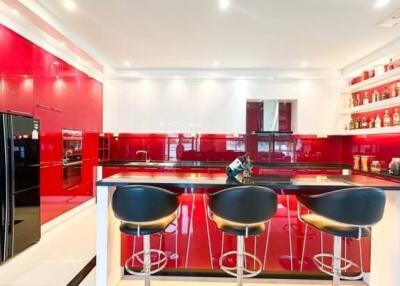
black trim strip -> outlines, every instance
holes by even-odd
[[[67,285],[68,286],[78,286],[86,277],[95,267],[96,265],[96,256],[94,256],[81,270]]]

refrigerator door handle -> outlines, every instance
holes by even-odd
[[[7,129],[8,122],[7,118],[3,113],[2,117],[3,125],[2,133],[3,131],[3,142],[0,143],[3,145],[4,151],[4,156],[3,160],[5,169],[4,168],[5,176],[4,184],[5,188],[5,205],[4,203],[5,211],[5,221],[3,233],[1,234],[3,237],[3,260],[6,260],[8,256],[8,232],[10,220],[9,213],[10,215],[9,196],[9,176],[8,171],[9,173],[8,158],[7,142],[8,134],[8,127]]]
[[[16,187],[15,180],[15,172],[14,143],[13,124],[13,118],[11,115],[9,118],[8,131],[10,148],[9,149],[9,157],[10,173],[10,177],[11,179],[9,183],[10,187],[9,186],[10,192],[10,219],[9,221],[10,225],[11,237],[11,241],[9,241],[10,256],[14,256],[14,249],[15,233],[14,229],[15,211],[15,185]]]

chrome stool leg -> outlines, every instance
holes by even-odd
[[[259,274],[262,270],[262,264],[261,260],[254,255],[245,251],[244,236],[237,236],[237,248],[235,251],[231,251],[224,253],[220,256],[219,263],[221,269],[226,273],[232,276],[237,278],[237,286],[243,286],[243,279],[253,277]],[[236,266],[228,266],[224,265],[224,260],[226,257],[236,255]],[[246,257],[252,259],[256,262],[256,266],[254,270],[246,268]]]
[[[145,234],[143,243],[144,247],[144,263],[143,263],[145,275],[145,286],[150,286],[150,280],[151,262],[150,243],[150,235],[146,235]]]
[[[332,285],[334,286],[338,286],[340,285],[341,267],[341,237],[335,236],[334,239],[334,249],[333,266],[333,280]]]
[[[166,266],[168,261],[166,253],[157,249],[150,249],[150,235],[143,235],[143,250],[135,253],[129,258],[125,261],[125,270],[130,274],[138,276],[144,276],[145,286],[150,286],[150,277],[151,275],[160,271]],[[132,269],[132,264],[135,259],[143,266],[142,270],[137,271]],[[152,262],[151,257],[152,253],[161,258],[156,261]]]
[[[338,236],[334,236],[334,248],[333,255],[331,254],[321,253],[314,256],[313,259],[315,264],[320,271],[333,277],[332,284],[334,286],[340,286],[340,279],[347,280],[358,280],[362,278],[363,274],[361,270],[361,267],[352,261],[346,258],[341,258],[342,242],[342,238]],[[361,273],[355,276],[351,276],[343,275],[342,272],[347,270],[352,267],[360,269]],[[324,262],[324,258],[332,259],[331,265],[325,264]]]
[[[237,236],[237,262],[236,260],[237,266],[237,286],[242,286],[243,284],[243,279],[244,259],[244,237],[242,236]]]

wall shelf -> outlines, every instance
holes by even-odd
[[[353,85],[349,86],[342,91],[344,93],[352,93],[357,92],[363,90],[370,89],[387,83],[400,79],[400,68],[396,68],[398,69],[391,70],[381,75],[376,76]]]
[[[400,105],[400,96],[392,98],[383,100],[372,103],[367,104],[345,109],[341,111],[341,114],[351,114],[365,112],[378,110],[392,107]]]
[[[342,132],[341,135],[366,135],[381,134],[400,133],[400,126],[389,126],[391,127],[373,128],[365,129],[361,129],[347,130]]]

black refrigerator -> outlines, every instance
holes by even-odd
[[[1,202],[0,206],[1,210],[0,215],[1,222],[0,235],[0,264],[40,240],[40,177],[39,154],[40,150],[39,137],[39,121],[30,117],[0,113],[0,196]]]

